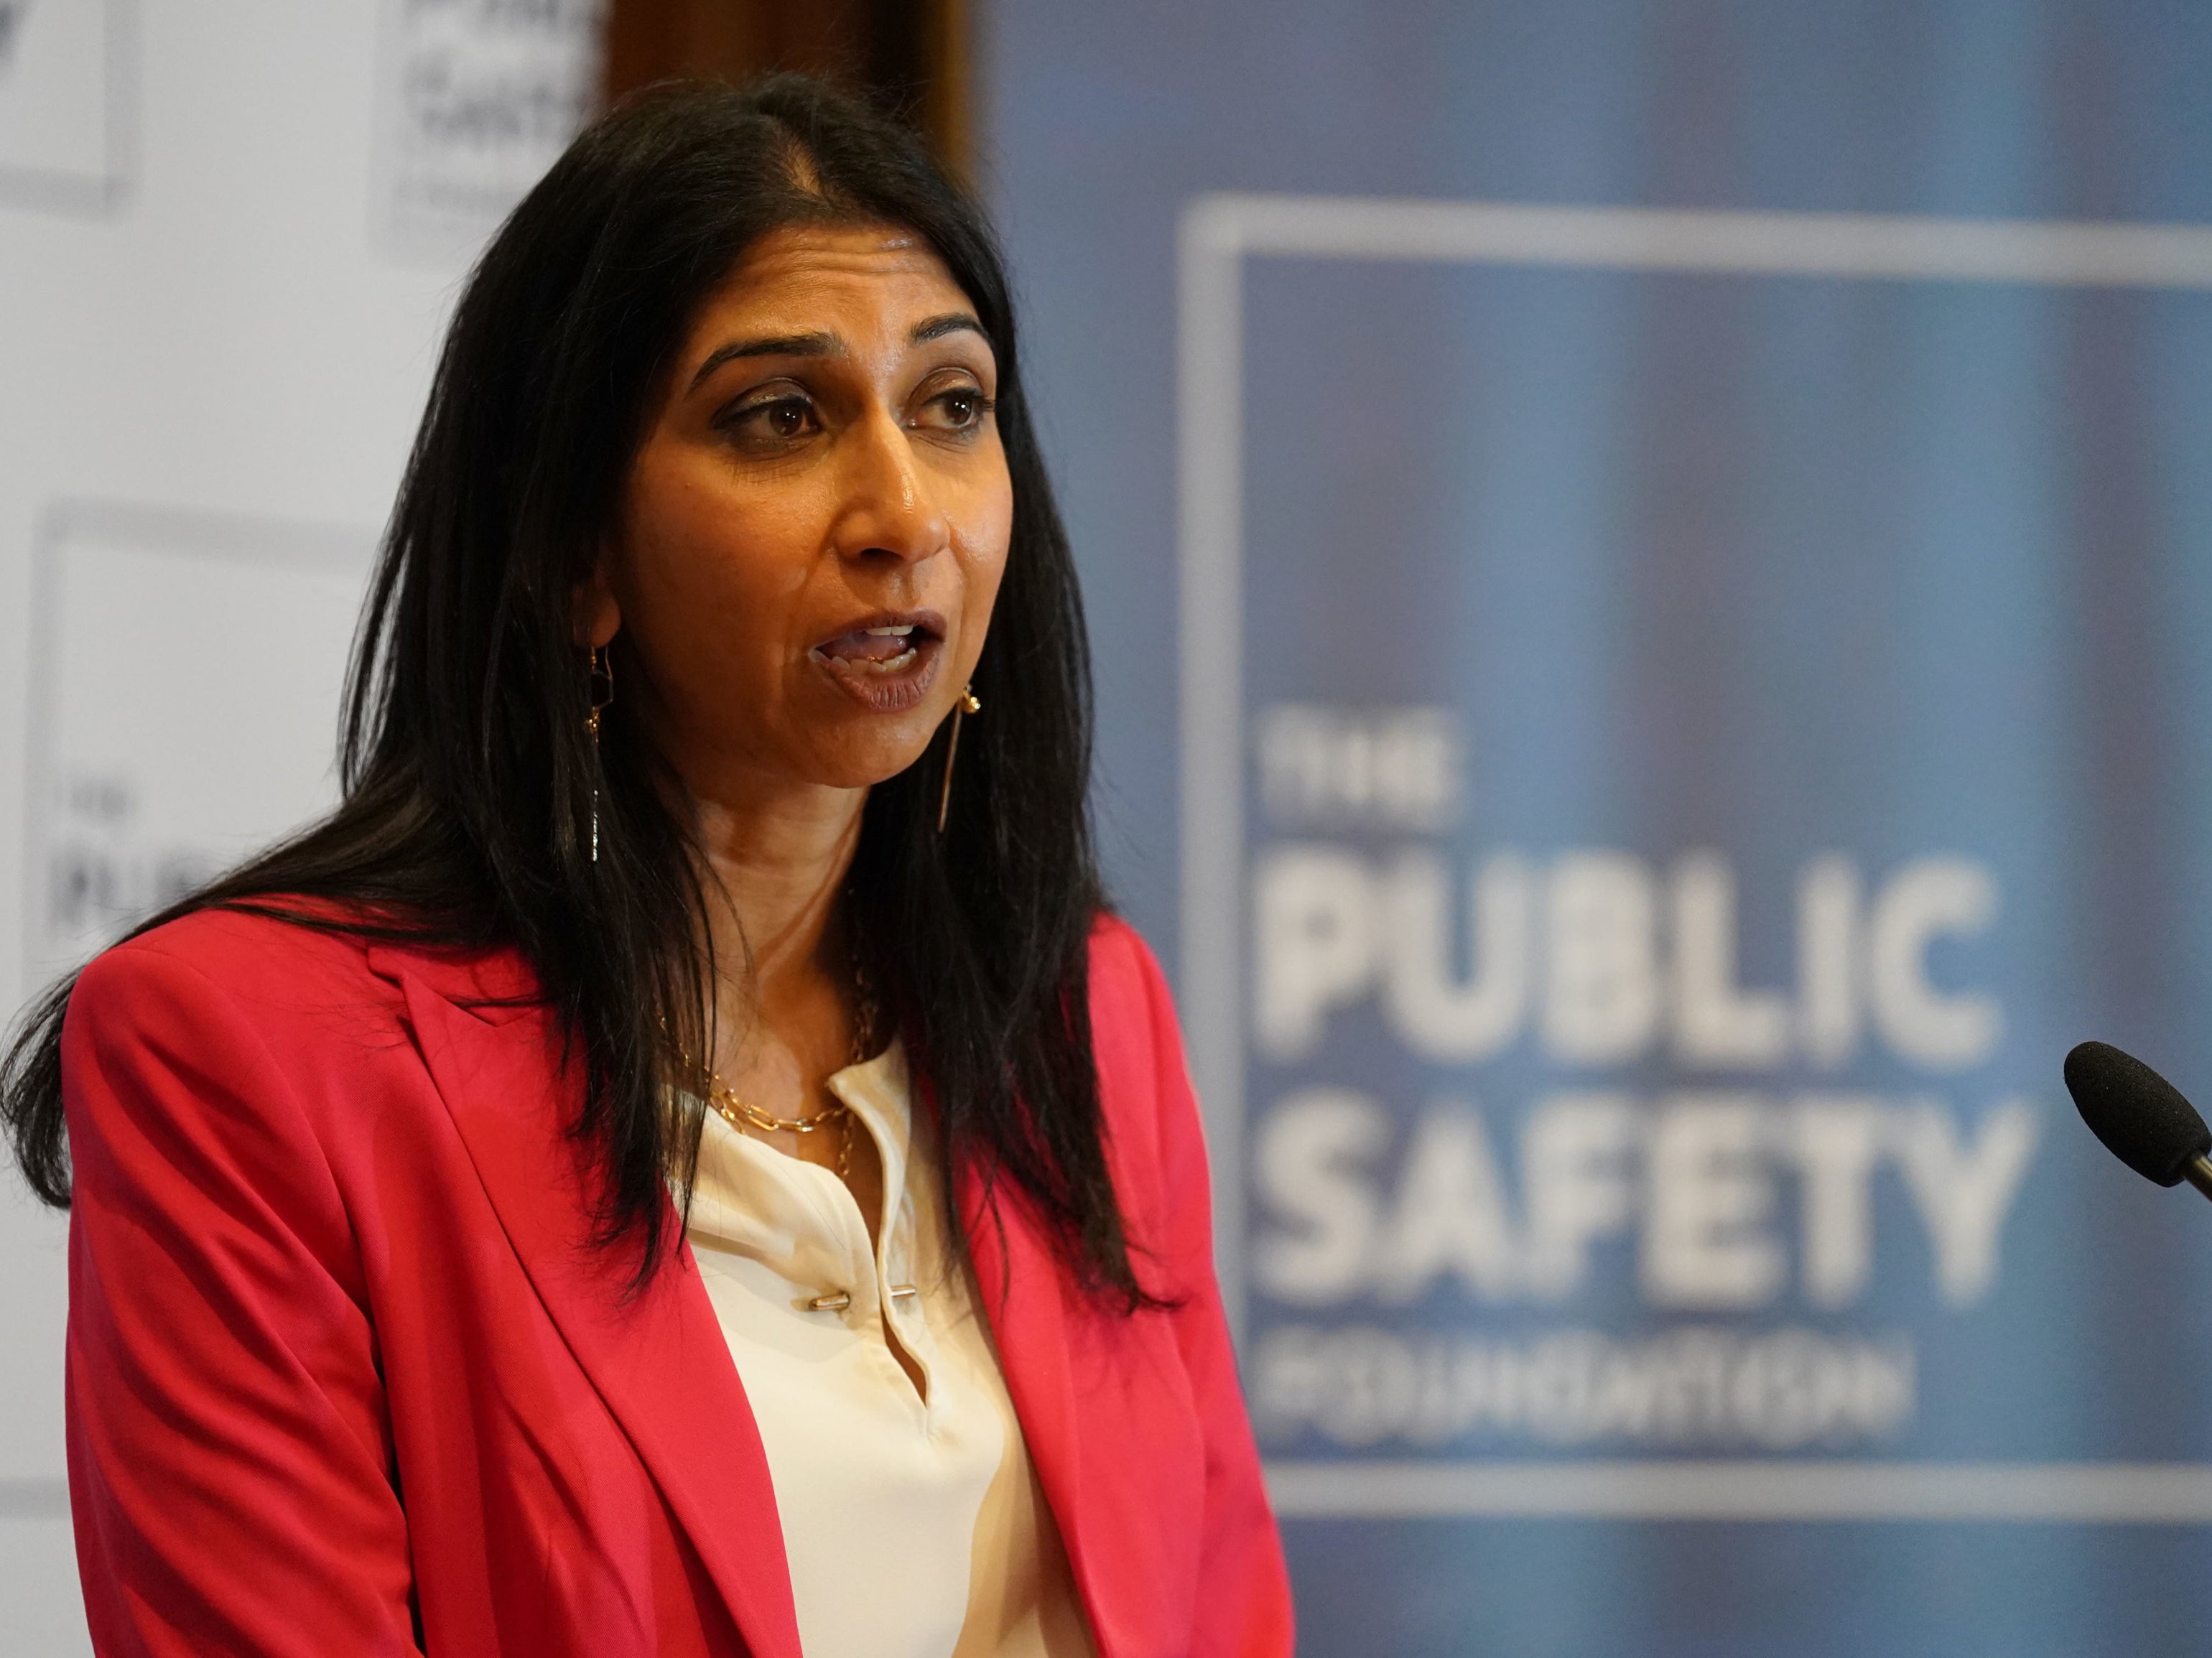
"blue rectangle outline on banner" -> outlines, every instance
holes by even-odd
[[[1514,265],[1637,271],[2130,288],[2212,289],[2212,228],[2181,225],[1603,208],[1255,194],[1207,194],[1188,203],[1179,229],[1178,282],[1182,997],[1190,1061],[1212,1160],[1216,1255],[1232,1332],[1243,1322],[1243,264],[1249,256]],[[1355,1460],[1269,1464],[1269,1486],[1279,1512],[1296,1517],[1531,1517],[1735,1521],[1993,1521],[2094,1523],[2212,1523],[2212,1464],[1948,1463],[1919,1461],[1413,1461]]]

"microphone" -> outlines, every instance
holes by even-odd
[[[2179,1091],[2144,1062],[2108,1044],[2092,1041],[2078,1044],[2065,1056],[2064,1081],[2086,1124],[2107,1149],[2135,1171],[2162,1187],[2172,1187],[2185,1179],[2209,1199],[2212,1197],[2212,1129]]]

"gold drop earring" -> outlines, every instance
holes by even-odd
[[[980,714],[981,704],[974,694],[971,682],[963,686],[963,695],[956,702],[952,714],[937,823],[937,831],[941,836],[946,827],[954,767],[963,715]]]
[[[595,864],[599,859],[599,811],[600,772],[599,742],[602,711],[611,703],[615,693],[611,659],[605,647],[595,646],[591,648],[587,673],[589,707],[586,723],[593,750],[590,823],[590,859]]]

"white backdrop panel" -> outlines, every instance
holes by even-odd
[[[97,210],[115,199],[123,186],[128,145],[128,80],[133,15],[131,0],[0,0],[0,201],[10,198],[65,209]]]
[[[0,0],[0,1005],[9,1009],[165,890],[295,825],[330,799],[337,693],[368,550],[389,508],[458,285],[483,238],[559,149],[596,76],[595,0]],[[85,1650],[61,1479],[64,1223],[10,1187],[0,1204],[0,1651],[41,1655]]]
[[[93,507],[61,511],[42,553],[34,625],[33,770],[28,978],[36,983],[80,963],[137,919],[175,901],[262,844],[335,804],[334,740],[344,665],[370,555],[364,540],[339,532],[198,515]]]

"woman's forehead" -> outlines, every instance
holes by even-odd
[[[942,259],[924,240],[908,230],[883,224],[792,226],[770,232],[754,245],[702,306],[701,321],[726,323],[735,315],[830,311],[973,308]]]

